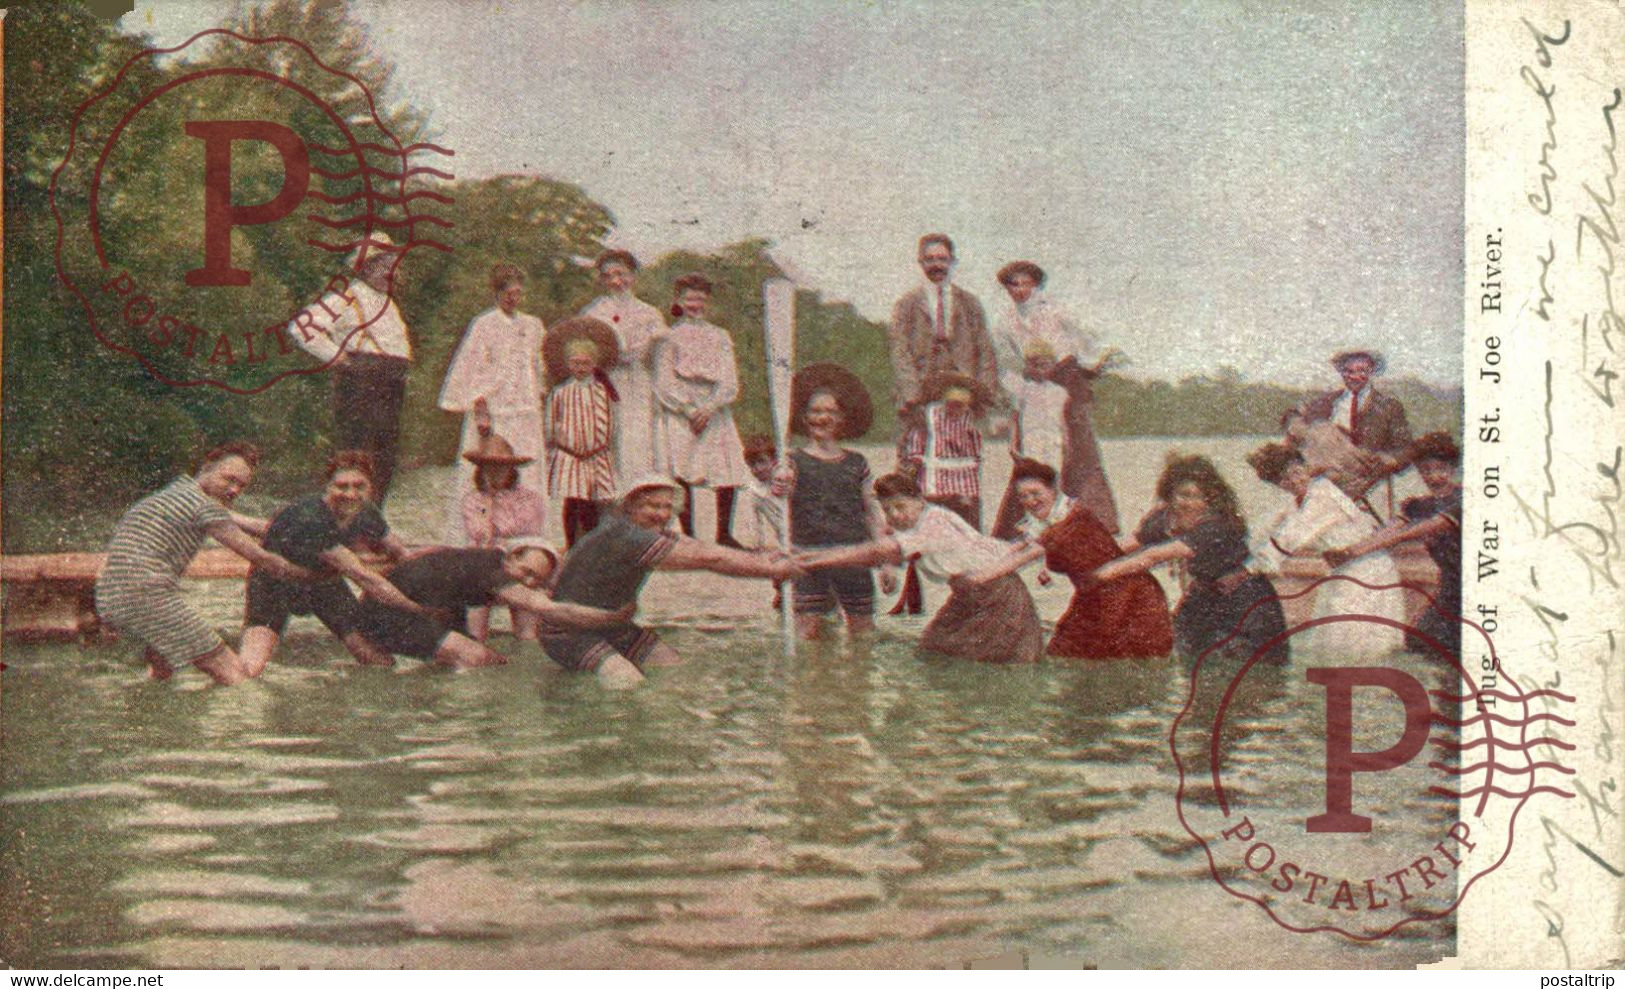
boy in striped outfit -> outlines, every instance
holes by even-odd
[[[548,488],[550,497],[562,499],[564,529],[567,548],[598,525],[601,502],[613,500],[617,485],[614,466],[615,407],[618,397],[602,368],[614,362],[616,345],[612,329],[596,319],[578,317],[556,326],[548,340],[549,371],[556,383],[547,399]]]

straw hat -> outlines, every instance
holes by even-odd
[[[978,412],[984,410],[989,403],[989,397],[986,390],[980,382],[970,376],[957,372],[935,372],[927,377],[921,388],[921,403],[929,403],[942,400],[944,393],[951,388],[963,388],[972,394],[972,408]]]
[[[493,433],[483,438],[475,449],[464,454],[464,458],[478,465],[495,465],[518,466],[532,462],[533,457],[517,455],[509,442],[500,436]]]
[[[683,492],[681,485],[670,476],[656,473],[641,475],[626,483],[617,493],[617,501],[623,502],[632,495],[642,490],[654,488],[662,488],[671,490],[677,498],[681,499]]]
[[[538,536],[521,536],[502,540],[502,546],[505,552],[512,553],[528,549],[538,549],[547,555],[551,560],[555,568],[559,565],[563,555],[552,544],[542,537]]]
[[[791,416],[791,431],[798,435],[806,435],[805,413],[813,395],[821,391],[832,393],[839,405],[844,419],[839,439],[855,439],[867,433],[873,423],[873,409],[871,396],[859,378],[849,370],[839,365],[826,362],[807,366],[797,371],[792,379]]]
[[[590,317],[575,317],[558,323],[546,332],[543,343],[543,355],[549,378],[554,381],[562,381],[569,377],[566,358],[569,345],[578,341],[589,341],[597,348],[597,368],[613,366],[619,359],[619,342],[614,331],[606,322]]]
[[[1373,374],[1382,374],[1386,369],[1386,361],[1384,355],[1378,350],[1367,348],[1350,348],[1336,352],[1330,360],[1331,365],[1340,372],[1346,362],[1358,358],[1365,358],[1373,362]]]

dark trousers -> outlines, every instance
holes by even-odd
[[[578,538],[595,529],[600,519],[600,504],[589,499],[565,498],[563,508],[563,522],[567,549],[573,546]]]
[[[340,450],[365,450],[374,459],[373,501],[382,507],[395,471],[400,417],[405,393],[406,375],[410,365],[405,359],[351,353],[343,366],[334,372],[334,413],[337,438]]]
[[[716,488],[717,517],[716,522],[716,541],[720,543],[732,543],[731,523],[737,488],[731,486]],[[690,536],[694,536],[693,513],[693,486],[684,481],[679,481],[684,493],[684,506],[679,515],[679,520],[683,533]]]

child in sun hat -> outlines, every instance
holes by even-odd
[[[852,372],[834,363],[818,363],[802,369],[793,376],[791,430],[808,438],[806,444],[788,455],[776,480],[789,494],[791,538],[799,550],[863,544],[884,534],[886,524],[873,492],[873,479],[866,458],[840,444],[866,434],[872,422],[872,400],[862,382]],[[873,628],[874,582],[867,566],[848,566],[813,572],[794,584],[794,607],[799,635],[809,640],[821,636],[822,618],[840,609],[851,632],[862,632]],[[883,586],[893,581],[889,570],[882,575]]]
[[[492,433],[479,439],[478,446],[463,456],[475,467],[472,488],[461,497],[461,515],[466,546],[477,548],[496,548],[511,539],[541,536],[545,525],[545,504],[541,494],[521,483],[520,468],[532,461],[533,457],[517,454],[505,437]],[[516,608],[511,610],[515,637],[523,639],[536,639],[540,625],[534,614]],[[483,643],[488,632],[489,608],[470,608],[467,619],[470,637]]]
[[[898,465],[899,472],[914,479],[926,501],[956,513],[974,530],[981,530],[980,480],[982,436],[975,418],[986,408],[988,395],[974,378],[954,372],[931,374],[921,389],[921,399],[925,403],[915,424],[905,434]],[[902,594],[891,614],[919,614],[923,605],[917,567],[910,560]]]
[[[577,317],[558,324],[544,342],[544,356],[553,385],[547,400],[548,483],[550,496],[562,500],[564,529],[567,548],[598,524],[601,503],[614,499],[616,484],[614,463],[615,409],[618,396],[604,369],[617,361],[618,345],[614,332],[607,324],[589,317]]]

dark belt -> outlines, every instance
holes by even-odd
[[[407,358],[387,355],[353,352],[349,352],[345,360],[344,366],[339,369],[343,373],[397,377],[405,377],[410,370],[411,362]]]
[[[1255,574],[1244,568],[1238,568],[1217,578],[1209,580],[1199,580],[1194,583],[1198,586],[1210,587],[1221,595],[1227,596],[1235,592]]]

